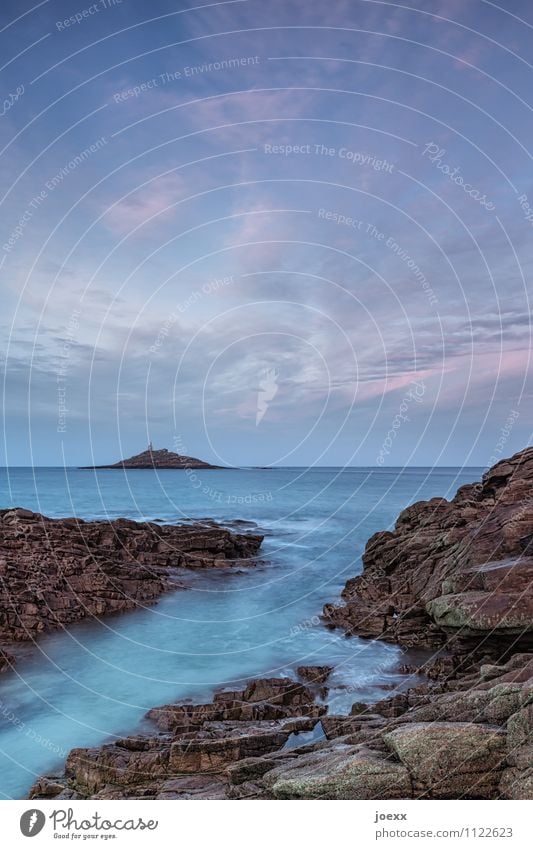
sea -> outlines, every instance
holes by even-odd
[[[39,775],[58,773],[71,747],[99,745],[130,733],[154,729],[144,715],[151,707],[180,700],[209,701],[217,688],[242,686],[253,677],[294,676],[296,667],[305,664],[334,665],[327,699],[331,713],[348,711],[352,702],[377,700],[406,685],[399,665],[417,659],[393,645],[352,637],[325,627],[320,617],[324,603],[338,601],[346,580],[360,573],[365,543],[374,532],[392,528],[400,510],[417,501],[437,496],[452,498],[459,486],[480,479],[482,468],[294,468],[199,470],[80,470],[72,468],[0,468],[0,509],[17,506],[52,516],[103,520],[123,517],[167,523],[214,519],[238,531],[265,534],[260,559],[252,566],[182,573],[183,588],[163,596],[156,604],[123,614],[81,622],[43,637],[38,643],[21,645],[22,655],[15,669],[0,675],[0,799],[23,799]]]

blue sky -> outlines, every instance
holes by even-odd
[[[433,0],[403,4],[365,0],[262,2],[250,0],[191,5],[173,2],[42,2],[34,6],[12,0],[2,6],[1,224],[2,350],[5,375],[3,462],[15,465],[110,462],[155,443],[225,464],[486,465],[529,444],[531,432],[530,329],[529,293],[532,269],[533,187],[531,160],[533,11],[527,1]]]

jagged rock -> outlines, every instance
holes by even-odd
[[[435,696],[426,704],[416,709],[417,721],[450,721],[482,723],[505,723],[509,716],[519,709],[523,686],[519,683],[496,683],[491,689],[480,690],[470,689],[463,692],[457,691],[439,696]]]
[[[259,724],[244,722],[235,724],[227,723],[205,723],[201,731],[185,735],[171,744],[169,769],[177,773],[219,773],[229,764],[244,758],[255,757],[280,749],[287,741],[291,733],[280,721],[264,722]]]
[[[184,733],[191,730],[200,728],[204,722],[224,719],[224,709],[214,704],[190,705],[192,704],[176,705],[169,704],[154,708],[147,712],[147,717],[156,721],[161,731],[170,731],[178,733]]]
[[[324,684],[327,680],[334,668],[330,666],[318,666],[306,665],[297,667],[297,675],[299,679],[307,683],[314,684]]]
[[[464,667],[464,658],[460,655],[454,655],[446,654],[433,657],[427,662],[415,669],[416,673],[421,674],[432,680],[451,680],[455,678],[458,671]]]
[[[448,692],[450,680],[431,681],[403,694],[402,710],[398,710],[398,694],[380,702],[381,715],[371,714],[372,709],[362,704],[356,706],[354,714],[349,716],[327,715],[320,720],[330,742],[314,744],[291,752],[290,758],[282,751],[265,757],[239,762],[228,770],[228,797],[233,798],[378,798],[367,794],[380,792],[386,777],[399,766],[406,769],[411,788],[403,798],[413,795],[431,798],[492,798],[507,797],[526,798],[531,791],[530,776],[531,762],[529,705],[533,703],[530,654],[513,655],[500,669],[498,677],[487,682],[482,677],[479,666],[470,663],[458,664],[453,692]],[[374,768],[372,783],[367,785],[357,779],[362,766],[359,762],[350,782],[338,777],[334,754],[341,752],[350,757],[354,752],[365,753],[365,764],[370,757]],[[278,778],[295,778],[294,783],[277,785]],[[515,754],[511,755],[510,740]]]
[[[353,747],[339,744],[334,747],[326,748],[298,757],[293,763],[273,769],[264,776],[263,783],[270,792],[270,798],[281,799],[402,799],[411,798],[412,792],[411,782],[408,771],[404,766],[386,758],[381,754],[362,747]]]
[[[147,714],[148,718],[155,720],[161,730],[182,733],[201,728],[206,722],[225,721],[268,721],[301,716],[317,718],[327,711],[325,706],[315,704],[314,694],[305,686],[288,678],[272,678],[253,681],[242,691],[223,691],[216,694],[213,703],[198,705],[166,705],[151,709]]]
[[[28,798],[32,799],[37,798],[64,798],[63,794],[67,789],[66,781],[49,776],[44,776],[39,778],[32,787]]]
[[[530,756],[530,767],[525,769],[509,768],[503,771],[500,783],[500,795],[502,799],[525,800],[529,800],[533,799],[533,765],[531,765],[531,754]]]
[[[362,702],[356,702],[351,705],[350,715],[357,716],[355,715],[363,714],[370,711],[371,709],[369,704]]]
[[[533,576],[533,501],[530,496],[533,480],[533,448],[528,448],[489,470],[480,483],[461,487],[450,503],[441,497],[413,504],[401,513],[392,532],[378,532],[368,541],[363,557],[364,570],[362,575],[347,582],[342,595],[342,603],[326,605],[323,615],[331,625],[341,627],[349,633],[397,642],[405,646],[440,647],[453,635],[458,649],[460,640],[474,642],[484,633],[486,650],[504,652],[533,645],[533,598],[529,590]]]
[[[97,800],[125,800],[129,799],[166,800],[187,800],[192,799],[213,800],[226,799],[226,783],[218,777],[204,774],[205,775],[193,775],[179,776],[158,782],[149,782],[145,784],[139,784],[132,786],[121,786],[107,785],[91,797]]]
[[[505,672],[505,667],[501,665],[495,664],[484,664],[480,666],[480,678],[484,681],[489,681],[500,676],[501,674]]]
[[[507,720],[507,756],[506,761],[508,768],[504,770],[500,784],[500,793],[503,798],[516,799],[533,799],[533,684],[523,687],[521,702],[523,706]]]
[[[65,766],[65,775],[73,787],[86,796],[91,796],[109,785],[127,786],[140,784],[168,777],[171,739],[162,740],[154,739],[144,751],[136,751],[110,744],[98,748],[84,749],[80,748],[74,749],[68,755]]]
[[[246,702],[265,702],[287,706],[292,706],[312,704],[314,700],[313,693],[304,685],[294,681],[289,678],[271,678],[267,679],[258,679],[251,682],[244,691],[241,699]]]
[[[324,705],[301,705],[312,693],[289,679],[269,679],[253,682],[243,690],[218,692],[209,706],[182,705],[189,717],[187,726],[178,723],[169,734],[122,737],[113,744],[89,750],[75,750],[68,756],[67,775],[36,784],[31,798],[95,798],[100,799],[219,798],[241,799],[338,798],[532,798],[533,655],[519,652],[492,670],[488,680],[485,662],[456,664],[455,678],[430,681],[378,703],[382,714],[372,713],[377,708],[356,703],[352,716],[326,715],[320,721],[329,740],[309,743],[296,748],[283,747],[292,731],[312,729],[319,719],[299,714]],[[247,709],[274,708],[287,713],[283,719],[211,719],[206,708],[230,712],[235,704]],[[250,699],[265,696],[279,703],[244,701],[244,696]]]
[[[175,568],[202,568],[229,566],[256,555],[263,539],[257,534],[237,534],[213,523],[173,525],[160,525],[126,520],[86,522],[80,519],[50,519],[26,509],[0,510],[0,639],[6,642],[33,640],[46,631],[89,617],[124,611],[150,603],[175,584]],[[0,666],[5,666],[5,654],[0,656]]]
[[[368,713],[355,716],[336,715],[332,714],[321,718],[321,724],[327,739],[329,740],[360,732],[363,728],[376,728],[384,725],[385,721],[384,717],[378,714],[372,714]]]
[[[377,713],[390,718],[400,716],[408,710],[409,706],[408,693],[398,693],[390,697],[380,700],[373,705],[373,710]]]
[[[485,632],[494,635],[502,633],[510,635],[516,634],[520,635],[529,630],[533,617],[533,598],[524,598],[523,591],[515,593],[477,591],[444,595],[428,603],[427,609],[437,625],[445,631],[461,631],[462,635],[470,636]],[[528,580],[533,576],[532,569]]]
[[[496,796],[505,754],[506,734],[500,727],[459,722],[431,722],[406,724],[384,735],[384,740],[392,752],[407,768],[412,779],[414,796],[430,798],[492,798]]]
[[[222,798],[229,783],[224,770],[234,762],[250,758],[258,758],[281,749],[293,733],[312,730],[326,709],[324,705],[314,704],[314,696],[306,686],[287,678],[253,680],[241,691],[222,691],[216,694],[212,703],[205,705],[168,705],[149,712],[167,732],[155,735],[141,734],[118,739],[113,743],[87,749],[80,748],[72,750],[67,757],[64,777],[44,777],[35,784],[31,792],[31,798],[55,798],[66,792],[73,792],[82,798],[202,798],[204,790],[208,798]],[[210,782],[192,780],[204,774],[213,776]],[[250,721],[250,713],[258,714]]]
[[[236,763],[229,766],[226,772],[231,786],[234,787],[239,785],[246,784],[249,788],[251,782],[255,782],[281,763],[294,762],[298,756],[293,751],[289,752],[275,752],[266,756],[242,759]]]

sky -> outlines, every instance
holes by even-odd
[[[0,16],[2,106],[0,110],[0,248],[3,435],[0,465],[52,465],[114,462],[154,444],[225,465],[489,465],[531,443],[530,300],[533,255],[532,98],[533,7],[525,0],[418,0],[401,4],[376,0],[231,0],[207,3],[62,0],[4,0]]]

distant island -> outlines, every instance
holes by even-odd
[[[150,444],[148,449],[127,459],[123,459],[116,463],[105,465],[85,466],[80,468],[85,470],[104,469],[215,469],[220,469],[224,467],[212,465],[200,459],[179,454],[172,452],[165,448],[156,450]]]

